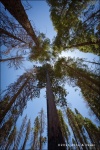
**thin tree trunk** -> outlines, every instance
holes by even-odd
[[[25,137],[24,143],[22,149],[23,150],[25,150],[26,143],[27,141],[27,137]]]
[[[67,48],[75,48],[83,46],[90,45],[100,44],[100,40],[96,40],[98,41],[92,42],[93,41],[81,43],[69,46],[64,47],[64,49]]]
[[[70,117],[73,127],[74,125],[75,133],[76,133],[78,138],[80,142],[80,144],[81,144],[85,145],[83,147],[82,146],[83,150],[86,150],[86,147],[82,137],[81,136],[80,130],[76,123],[77,123],[76,120],[73,119],[75,119],[72,115],[68,109],[67,112],[69,119]]]
[[[4,34],[10,37],[11,38],[12,38],[19,41],[23,43],[27,43],[26,42],[17,37],[9,32],[1,28],[0,29],[0,34]]]
[[[29,76],[26,81],[24,83],[20,88],[16,94],[14,95],[12,99],[7,106],[3,112],[0,117],[0,124],[1,124],[5,116],[10,109],[13,104],[18,96],[21,92],[27,83],[29,79]]]
[[[38,150],[42,150],[42,127],[43,129],[42,124],[42,114],[41,116],[41,120],[40,121],[41,125],[40,134],[40,149]]]
[[[88,61],[83,61],[86,62],[94,64],[100,65],[100,63]]]
[[[20,56],[18,57],[14,57],[10,58],[0,59],[0,62],[5,62],[11,60],[15,60],[19,59],[19,60],[25,57]]]
[[[12,16],[16,18],[16,19],[22,26],[26,31],[28,34],[29,35],[31,36],[37,47],[38,45],[38,48],[40,44],[38,39],[31,25],[27,15],[21,2],[21,0],[16,0],[18,1],[14,0],[1,0],[2,3],[5,7],[12,15]]]
[[[84,24],[90,19],[94,17],[96,17],[94,16],[100,12],[100,10],[97,10],[96,12],[92,14],[89,18],[88,18],[82,23]]]
[[[30,132],[30,121],[29,119],[27,126],[26,133],[24,141],[22,148],[22,150],[25,150],[26,143],[28,139]]]
[[[23,131],[25,127],[27,119],[27,115],[26,115],[23,120],[21,125],[20,130],[18,134],[17,138],[15,142],[14,149],[12,150],[18,150],[19,144],[20,144],[23,133]]]
[[[46,75],[47,81],[46,87],[47,101],[47,108],[48,124],[48,150],[65,150],[66,148],[66,146],[60,146],[57,144],[65,144],[65,141],[61,131],[59,120],[57,113],[57,111],[54,100],[54,96],[52,90],[50,80],[48,73],[47,71]]]
[[[75,140],[77,145],[78,145],[78,142],[77,137],[74,131],[73,127],[71,123],[70,118],[68,118],[70,127],[71,127]],[[80,150],[80,148],[81,147],[77,146],[77,149]]]
[[[98,65],[100,65],[100,63],[96,62],[86,61],[88,60],[81,59],[82,62],[86,62]],[[79,58],[78,60],[80,60]]]

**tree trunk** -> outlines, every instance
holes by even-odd
[[[97,41],[93,42],[92,41],[88,42],[81,43],[69,46],[64,47],[64,49],[69,48],[75,48],[83,46],[84,46],[88,45],[86,46],[91,45],[100,44],[100,40],[98,39]]]
[[[98,150],[96,147],[95,143],[90,131],[88,129],[86,125],[85,124],[85,128],[88,134],[91,141],[92,142],[90,143],[95,145],[95,150]]]
[[[5,116],[10,109],[13,104],[18,96],[20,94],[27,83],[29,79],[29,76],[26,81],[24,83],[20,88],[16,94],[14,95],[12,99],[7,106],[3,112],[0,117],[0,124],[1,124]]]
[[[22,149],[20,150],[25,150],[26,143],[27,141],[27,137],[25,137],[25,138]]]
[[[10,37],[11,38],[12,38],[19,41],[23,43],[27,43],[26,42],[17,37],[9,32],[1,28],[0,29],[0,34],[4,34]]]
[[[29,119],[27,126],[26,133],[23,145],[21,150],[25,150],[25,147],[30,133],[30,121]]]
[[[22,26],[26,31],[28,34],[29,35],[31,36],[37,47],[38,45],[38,48],[40,44],[38,39],[31,25],[27,15],[21,2],[21,0],[16,0],[18,1],[14,0],[1,0],[2,3],[5,7],[12,15],[12,16],[16,18],[16,19]]]
[[[40,120],[41,118],[40,122],[41,126],[40,133],[40,143],[39,150],[42,150],[42,127],[43,129],[42,124],[42,114],[41,116]]]
[[[92,17],[95,17],[97,13],[98,15],[100,12],[100,10],[98,10],[94,13],[83,22],[84,25],[88,20],[90,20],[91,18],[95,19]]]
[[[74,130],[70,120],[70,118],[68,118],[69,124],[72,130],[76,143],[78,145],[78,142],[77,137]],[[77,149],[80,150],[82,149],[78,146],[77,145]]]
[[[18,57],[14,57],[10,58],[0,59],[0,62],[4,62],[12,60],[16,60],[19,59],[19,60],[25,57],[20,56]]]
[[[19,144],[20,144],[23,133],[26,123],[27,119],[27,114],[23,119],[19,132],[17,138],[15,142],[14,149],[12,150],[18,150]]]
[[[71,113],[69,109],[67,109],[67,114],[70,119],[72,124],[74,127],[75,133],[73,134],[77,133],[76,134],[80,142],[80,145],[84,144],[82,145],[85,145],[81,147],[83,148],[81,149],[86,150],[86,147],[82,137],[81,136],[80,130],[76,121],[74,117]]]
[[[86,62],[94,64],[100,65],[100,63],[87,61],[83,61]]]
[[[47,81],[46,87],[47,101],[47,109],[48,125],[48,150],[64,150],[66,149],[66,145],[64,146],[60,146],[57,144],[65,144],[65,141],[61,131],[59,120],[57,113],[56,105],[55,105],[53,92],[52,91],[50,80],[48,73],[48,71],[46,75]]]
[[[82,59],[82,62],[86,62],[98,65],[100,65],[100,63],[96,62],[93,62]],[[79,60],[80,60],[80,59],[79,58]]]

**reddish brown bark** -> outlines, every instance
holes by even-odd
[[[48,150],[65,150],[66,148],[66,146],[58,146],[58,144],[65,144],[65,141],[61,131],[59,120],[56,107],[55,105],[53,91],[52,93],[51,85],[48,73],[47,74],[47,83],[46,87],[47,101],[47,108],[48,124]]]

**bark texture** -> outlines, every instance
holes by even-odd
[[[54,98],[51,86],[50,79],[48,73],[47,74],[47,83],[46,88],[47,92],[46,90],[47,98],[47,108],[48,124],[48,150],[65,150],[66,148],[66,146],[59,146],[59,144],[62,145],[60,144],[65,144],[65,141],[63,136],[61,130],[59,122],[59,118],[58,118],[56,106],[54,100]]]

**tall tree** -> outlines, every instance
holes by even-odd
[[[24,142],[22,148],[22,150],[25,150],[25,147],[28,140],[31,128],[31,124],[30,119],[29,120],[26,127],[26,132]]]
[[[8,138],[8,141],[6,146],[5,149],[7,149],[7,150],[11,148],[11,144],[12,146],[14,142],[16,137],[17,131],[16,132],[16,127],[14,127],[10,134]]]
[[[19,146],[23,133],[26,123],[27,119],[27,114],[23,119],[21,126],[15,141],[14,150],[17,150]]]
[[[1,35],[0,39],[1,37],[1,45],[5,45],[7,48],[8,49],[3,52],[3,50],[1,50],[1,53],[4,54],[8,54],[11,50],[15,48],[18,51],[19,46],[21,50],[22,53],[22,50],[28,48],[28,49],[32,46],[33,42],[32,38],[30,37],[20,24],[18,24],[18,23],[12,16],[11,18],[7,12],[6,14],[6,12],[2,6],[1,5],[1,10],[0,14],[1,22],[0,31]]]
[[[81,132],[82,137],[86,145],[87,143],[88,145],[88,141],[86,136],[84,132],[84,128],[83,123],[84,125],[84,120],[83,116],[79,113],[77,109],[75,107],[75,111],[77,115],[76,116],[76,121],[78,125]],[[91,149],[88,147],[90,146],[85,147],[87,148],[87,150]]]
[[[90,108],[92,112],[96,115],[96,116],[100,121],[100,110],[99,112],[100,108],[100,103],[99,98],[99,94],[98,94],[94,91],[90,89],[92,88],[88,88],[86,85],[82,84],[79,80],[77,83],[77,85],[81,88],[81,92],[83,97],[87,104]]]
[[[82,68],[82,64],[81,67],[78,65],[81,65],[76,62],[72,60],[74,59],[69,58],[66,62],[66,59],[65,58],[61,58],[60,60],[59,58],[55,65],[56,70],[58,69],[59,65],[61,66],[62,63],[62,67],[59,68],[61,68],[61,73],[64,72],[62,73],[67,73],[67,76],[69,76],[75,79],[75,78],[82,81],[89,87],[92,87],[90,88],[99,94],[99,88],[100,84],[99,81],[99,77],[91,73],[85,69]],[[65,68],[66,66],[67,70]],[[95,78],[96,76],[96,80]]]
[[[39,113],[40,128],[40,132],[39,135],[40,133],[39,138],[39,149],[42,150],[43,149],[43,145],[46,141],[46,137],[43,137],[43,133],[45,128],[45,117],[44,110],[42,108],[40,112]]]
[[[59,149],[58,146],[59,143],[65,144],[64,138],[61,131],[60,124],[58,120],[59,120],[57,113],[57,110],[55,105],[53,92],[51,86],[50,80],[48,72],[46,74],[46,79],[47,81],[46,86],[47,92],[46,90],[47,98],[47,108],[48,124],[48,150]],[[60,149],[65,149],[65,147],[64,147]],[[52,112],[51,110],[52,107]]]
[[[53,68],[50,64],[45,64],[41,67],[38,67],[37,70],[37,78],[39,81],[38,86],[43,88],[44,87],[46,86],[46,90],[47,104],[47,109],[48,125],[48,149],[59,149],[59,148],[58,144],[61,143],[65,144],[64,138],[62,134],[60,125],[57,112],[56,105],[55,106],[56,101],[56,97],[54,97],[53,90],[53,88],[57,86],[57,87],[60,86],[60,79],[58,84],[58,80],[55,75]],[[60,99],[60,94],[59,96],[59,100],[58,98],[59,103],[61,102],[63,106],[67,103],[65,103],[66,99],[65,100],[66,93],[63,93],[61,90],[60,92],[62,95],[62,99]],[[41,78],[43,76],[46,78]],[[56,91],[56,92],[57,93],[59,90]],[[64,146],[63,149],[65,148]],[[52,107],[52,111],[51,109]],[[61,148],[62,150],[62,147]]]
[[[78,125],[81,129],[81,132],[84,139],[85,143],[88,143],[86,136],[86,133],[84,133],[84,130],[87,131],[89,137],[92,145],[93,143],[96,150],[97,149],[99,148],[99,141],[100,143],[99,137],[99,133],[100,135],[98,127],[89,119],[88,118],[84,118],[79,112],[76,108],[75,110],[76,114],[76,120],[78,124]],[[88,147],[87,147],[88,149],[90,148]]]
[[[39,146],[39,139],[38,139],[40,127],[39,117],[38,116],[35,118],[33,131],[32,140],[32,144],[31,149],[34,150],[38,148]]]
[[[0,128],[0,145],[1,149],[3,145],[4,148],[4,143],[6,140],[12,128],[13,124],[13,118],[11,117],[10,116],[9,120],[6,121],[4,125]]]
[[[67,145],[70,145],[69,140],[70,132],[66,123],[64,120],[63,114],[61,110],[57,110],[58,115],[61,128],[62,133],[64,137],[67,142]],[[70,149],[70,148],[69,147],[69,149]]]
[[[71,60],[70,62],[71,59],[68,59],[67,61],[64,59],[59,59],[57,63],[56,61],[55,68],[58,76],[58,72],[60,72],[60,76],[64,76],[63,75],[67,76],[68,80],[70,80],[70,83],[74,84],[74,86],[79,86],[81,90],[82,94],[84,98],[88,103],[89,106],[93,111],[98,118],[98,119],[100,118],[99,115],[100,117],[99,110],[99,83],[100,85],[99,80],[99,76],[98,74],[96,75],[89,71],[89,69],[87,67],[83,68],[84,66],[80,63],[74,62],[72,58],[72,62]]]
[[[99,128],[96,127],[96,126],[90,119],[86,118],[84,120],[84,125],[87,132],[91,140],[91,143],[93,143],[95,147],[95,149],[99,150],[98,149],[100,148],[100,140],[99,136],[100,138],[100,133]]]
[[[23,109],[26,105],[28,100],[32,99],[34,97],[39,97],[39,88],[35,85],[37,85],[35,78],[33,69],[29,72],[25,73],[19,77],[19,79],[15,83],[10,85],[7,90],[7,91],[3,97],[1,102],[2,105],[0,106],[4,105],[4,101],[3,100],[5,100],[8,96],[8,101],[6,107],[2,107],[0,117],[0,123],[2,123],[2,122],[8,112],[10,116],[12,113],[12,112],[16,111],[16,115],[21,114],[23,111]]]
[[[33,131],[32,138],[32,142],[31,149],[33,150],[38,149],[42,150],[43,149],[43,145],[46,141],[46,137],[43,136],[43,134],[45,127],[45,116],[44,111],[42,108],[41,111],[40,111],[38,116],[35,118]]]
[[[77,139],[78,143],[83,150],[84,150],[88,149],[86,148],[84,140],[81,133],[80,127],[79,127],[77,122],[76,119],[75,115],[74,114],[71,110],[72,109],[67,108],[67,114],[70,125],[71,123],[71,128],[72,128],[75,135]],[[82,148],[82,143],[84,145]]]
[[[15,17],[18,22],[19,22],[29,35],[30,35],[37,46],[38,48],[40,45],[40,43],[33,29],[26,13],[22,4],[20,0],[16,1],[18,2],[14,1],[10,1],[12,0],[7,1],[5,0],[1,0],[2,4],[4,5],[7,10],[8,8],[8,10],[13,16],[14,17]]]
[[[88,52],[93,53],[99,55],[99,39],[98,28],[94,27],[96,26],[89,26],[89,23],[84,22],[84,16],[85,12],[90,12],[90,13],[94,12],[96,21],[93,22],[100,22],[99,21],[99,10],[97,10],[97,17],[96,14],[95,10],[94,8],[93,10],[93,5],[95,9],[97,7],[98,0],[96,4],[96,0],[92,6],[91,0],[85,1],[87,0],[83,0],[80,2],[77,0],[75,2],[71,1],[66,1],[64,0],[60,2],[61,1],[52,2],[52,0],[47,0],[48,3],[50,7],[51,18],[55,29],[56,29],[57,33],[57,35],[54,40],[53,45],[54,52],[55,51],[61,51],[64,49],[75,47],[84,52]],[[99,23],[96,24],[97,27]],[[91,19],[94,20],[94,18]],[[71,21],[74,20],[74,22]],[[96,30],[94,29],[96,28]]]

